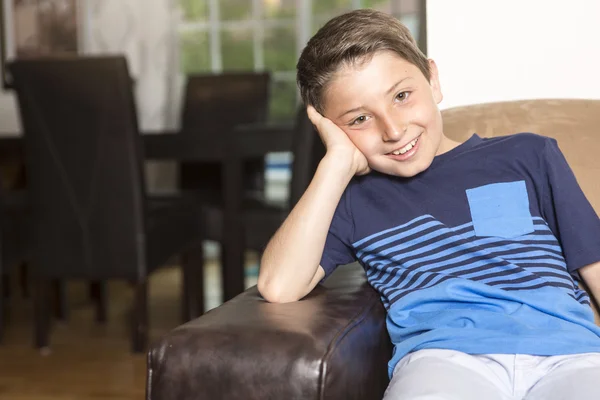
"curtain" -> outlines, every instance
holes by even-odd
[[[126,55],[131,73],[135,83],[135,93],[140,129],[147,132],[176,128],[178,124],[181,90],[179,72],[179,50],[177,30],[177,0],[83,0],[81,5],[83,10],[84,52],[88,54],[110,54],[121,53]],[[174,186],[176,174],[175,163],[165,162],[148,162],[146,173],[149,191],[171,190]]]

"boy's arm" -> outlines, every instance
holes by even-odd
[[[268,302],[289,302],[298,300],[308,294],[325,275],[323,268],[319,265],[332,219],[343,192],[354,175],[368,172],[367,161],[341,129],[309,107],[308,114],[311,120],[316,127],[327,149],[326,155],[321,161],[308,188],[267,246],[263,254],[258,281],[258,290]]]
[[[596,262],[596,263],[588,265],[578,270],[580,274],[592,295],[595,300],[600,303],[600,262]]]
[[[338,203],[346,187],[353,175],[349,167],[340,166],[334,158],[326,155],[321,161],[313,179],[308,188],[270,242],[263,255],[258,283],[258,289],[265,299],[271,302],[284,302],[295,301],[307,295],[325,275],[323,268],[319,266],[329,227]]]

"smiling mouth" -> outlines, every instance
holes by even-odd
[[[420,138],[420,136],[413,140],[403,147],[393,151],[387,154],[394,155],[402,155],[408,152],[409,151],[416,145]]]

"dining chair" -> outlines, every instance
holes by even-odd
[[[48,283],[51,279],[84,279],[89,281],[126,280],[134,286],[133,312],[131,318],[131,343],[133,352],[142,351],[146,346],[148,335],[148,278],[151,273],[168,262],[174,255],[183,253],[183,306],[186,319],[199,315],[203,309],[202,272],[200,268],[202,226],[199,208],[183,199],[154,199],[147,194],[143,174],[144,157],[131,81],[126,59],[121,55],[16,60],[9,65],[17,96],[24,137],[25,161],[29,199],[32,212],[32,272],[36,281],[34,293],[35,343],[40,348],[49,344]]]
[[[263,123],[267,121],[268,112],[271,76],[270,72],[260,72],[244,71],[242,72],[224,72],[216,74],[193,74],[187,76],[183,101],[179,133],[186,135],[204,136],[208,135],[223,136],[237,125],[253,123]],[[185,162],[180,164],[179,173],[179,187],[184,193],[203,192],[219,198],[222,192],[221,188],[222,165],[218,163]],[[250,195],[262,192],[264,188],[264,156],[245,160],[244,171],[244,183],[245,193]]]

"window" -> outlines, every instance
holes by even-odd
[[[182,16],[179,25],[181,66],[183,74],[244,70],[271,70],[273,81],[271,92],[270,119],[277,120],[293,118],[298,102],[297,90],[295,82],[295,67],[297,59],[305,43],[328,19],[347,11],[359,8],[373,8],[388,12],[399,17],[411,30],[415,36],[419,38],[421,7],[425,0],[178,0]]]

